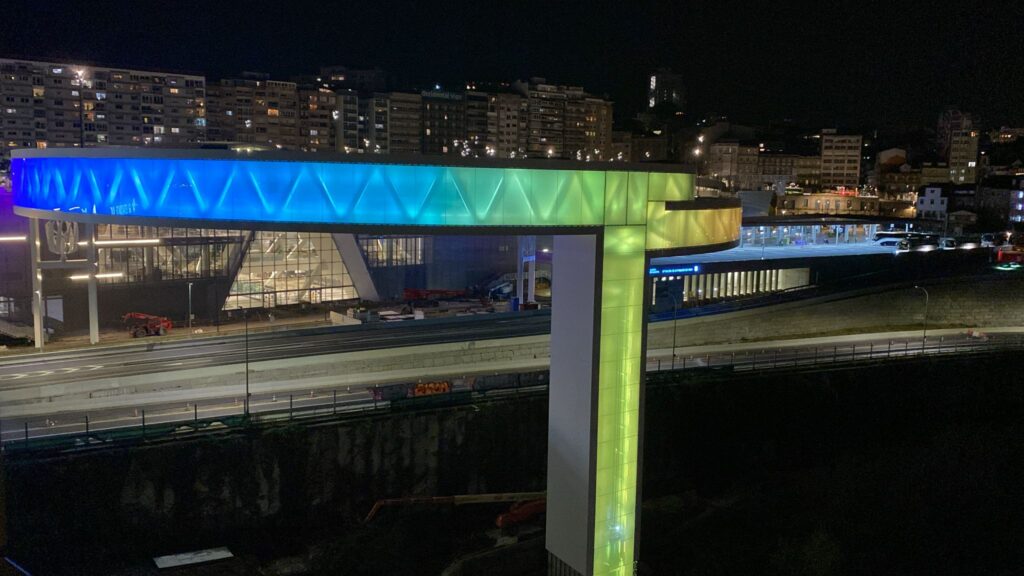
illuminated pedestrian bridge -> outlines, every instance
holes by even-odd
[[[650,257],[721,250],[738,244],[741,220],[739,204],[725,199],[694,199],[693,175],[647,165],[546,162],[448,163],[388,158],[368,160],[303,154],[241,154],[229,151],[95,149],[15,151],[11,169],[16,213],[31,219],[30,242],[37,263],[40,243],[38,220],[68,220],[91,226],[101,224],[285,231],[299,233],[434,234],[554,234],[551,386],[549,424],[547,544],[552,572],[568,574],[631,574],[637,544],[635,534],[639,511],[640,445],[646,314],[645,303],[651,294],[647,274]],[[289,248],[273,248],[274,238],[266,257],[259,260],[261,283],[268,274],[288,287],[306,279],[275,267]],[[285,238],[280,246],[323,251]],[[237,297],[256,292],[252,286],[238,286]],[[34,290],[41,294],[41,275],[36,272]]]

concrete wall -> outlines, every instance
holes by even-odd
[[[238,544],[253,547],[252,541],[270,533],[272,540],[293,532],[310,536],[320,527],[330,530],[361,520],[379,498],[545,490],[547,401],[540,395],[511,402],[480,404],[463,408],[386,414],[354,420],[256,430],[126,448],[31,459],[5,458],[3,472],[6,483],[10,554],[28,560],[58,550],[71,555],[92,549],[99,555],[141,557],[204,547]]]
[[[924,317],[925,295],[920,289],[905,288],[856,296],[830,297],[707,317],[679,320],[675,334],[676,346],[686,346],[806,337],[863,332],[879,332],[920,328]],[[1024,294],[1024,276],[995,277],[991,276],[946,281],[941,284],[922,284],[930,293],[928,323],[930,327],[973,327],[1024,326],[1024,306],[1018,302],[1019,295]],[[663,322],[650,326],[648,350],[672,347],[673,333],[672,322]]]

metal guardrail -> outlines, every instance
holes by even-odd
[[[77,450],[104,447],[126,443],[179,439],[205,433],[229,431],[299,420],[309,421],[342,417],[358,417],[394,411],[460,406],[546,392],[546,386],[499,389],[480,392],[457,388],[448,393],[390,402],[373,400],[364,387],[348,386],[344,388],[311,391],[307,394],[263,394],[250,396],[248,415],[242,397],[227,402],[187,403],[184,407],[158,409],[138,407],[128,416],[102,422],[90,421],[89,413],[0,422],[0,449],[10,453]],[[727,370],[737,373],[772,370],[815,369],[845,366],[872,361],[948,356],[981,355],[1024,349],[1024,335],[1003,336],[998,339],[965,340],[961,338],[898,339],[884,343],[850,344],[810,347],[782,347],[693,355],[673,355],[670,359],[649,358],[645,369],[650,373],[690,370]]]
[[[397,411],[460,406],[546,392],[546,386],[527,386],[478,392],[467,389],[454,389],[450,392],[397,401],[373,400],[365,391],[369,388],[348,386],[340,389],[314,390],[307,394],[267,394],[251,396],[248,415],[241,397],[231,403],[189,403],[186,408],[156,410],[139,407],[131,416],[119,418],[117,423],[91,421],[88,413],[73,414],[59,421],[60,416],[20,420],[14,423],[0,422],[0,449],[8,453],[80,450],[132,443],[179,439],[206,433],[232,431],[299,420],[310,421],[343,417],[357,417]],[[365,398],[358,400],[338,398],[354,392]],[[202,411],[213,412],[217,415],[200,417]]]
[[[840,344],[810,347],[779,347],[730,352],[709,353],[702,355],[673,355],[669,360],[649,359],[646,367],[648,372],[659,372],[675,370],[710,369],[728,368],[734,372],[809,367],[826,367],[831,365],[857,363],[867,361],[942,356],[988,354],[1007,351],[1024,350],[1024,335],[1004,336],[997,340],[986,339],[964,340],[942,336],[925,339],[893,339],[884,343]]]

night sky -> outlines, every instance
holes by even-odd
[[[847,2],[826,0],[801,6],[788,2],[641,2],[499,1],[449,2],[363,0],[359,2],[164,0],[4,0],[0,26],[0,56],[45,58],[201,72],[213,78],[248,70],[266,71],[280,79],[315,71],[321,64],[382,67],[403,84],[458,86],[464,80],[511,80],[536,76],[583,86],[593,93],[606,93],[617,102],[617,112],[633,113],[642,105],[645,76],[653,67],[670,66],[686,76],[691,119],[712,111],[744,122],[766,122],[788,118],[812,125],[867,128],[910,122],[932,127],[942,106],[950,103],[979,115],[987,126],[1024,123],[1024,7],[1015,2],[968,0],[954,2]]]

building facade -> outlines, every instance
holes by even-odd
[[[422,116],[421,153],[426,154],[461,154],[464,149],[466,137],[466,102],[463,94],[454,92],[442,91],[428,91],[422,93]]]
[[[490,93],[490,102],[488,131],[494,143],[496,156],[502,158],[524,158],[527,154],[529,135],[528,121],[529,117],[528,100],[519,94],[504,92]]]
[[[949,180],[955,184],[971,184],[977,182],[978,168],[979,131],[971,129],[972,130],[956,130],[951,132],[949,139]]]
[[[389,141],[388,152],[392,154],[419,154],[421,150],[421,132],[423,104],[421,94],[392,92],[388,95],[389,106],[388,123],[389,121],[388,134]]]
[[[682,76],[667,69],[660,69],[649,76],[647,90],[647,108],[653,108],[659,104],[668,103],[682,110],[685,104],[685,91]]]
[[[759,150],[756,145],[736,140],[720,140],[708,146],[706,169],[702,171],[712,177],[722,179],[731,191],[748,190],[761,188],[761,177],[759,167]]]
[[[301,142],[300,145],[303,150],[312,152],[323,151],[332,151],[336,149],[335,134],[335,117],[337,109],[337,95],[331,90],[320,87],[303,87],[298,90],[299,107],[298,111],[299,117],[298,123]]]
[[[25,60],[0,59],[0,155],[8,158],[10,150],[17,148],[73,147],[114,145],[179,146],[199,143],[207,139],[207,98],[205,77],[197,75]]]
[[[252,74],[242,78],[223,79],[209,87],[209,103],[210,113],[209,122],[210,140],[250,144],[262,147],[285,149],[299,149],[309,140],[300,133],[298,88],[296,83],[270,80],[264,75]]]
[[[821,138],[821,145],[820,184],[823,189],[857,189],[860,183],[861,169],[861,151],[863,138],[859,135],[839,135],[836,130],[827,129],[822,131]]]

